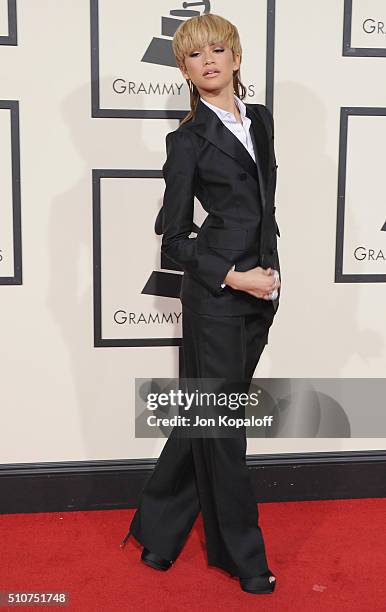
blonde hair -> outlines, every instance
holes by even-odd
[[[238,31],[236,27],[226,19],[218,15],[211,13],[201,15],[192,17],[180,24],[175,33],[172,42],[172,46],[176,61],[179,66],[184,66],[185,55],[189,55],[193,50],[215,42],[223,42],[232,50],[233,54],[240,54],[240,62],[241,64],[242,49]],[[190,105],[191,109],[186,116],[182,119],[181,124],[188,121],[195,116],[195,112],[200,95],[197,88],[190,80],[186,79],[190,92]],[[235,94],[242,100],[246,94],[246,88],[242,83],[240,79],[240,69],[233,72],[233,89]]]

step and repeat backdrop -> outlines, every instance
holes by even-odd
[[[189,91],[173,57],[172,36],[181,22],[194,15],[212,12],[226,17],[239,28],[243,51],[241,78],[247,90],[245,102],[267,104],[274,113],[278,173],[276,199],[282,279],[281,304],[254,378],[286,378],[285,394],[295,379],[366,379],[359,395],[369,420],[381,406],[386,363],[386,207],[383,152],[386,135],[386,92],[383,79],[386,51],[386,6],[384,0],[259,0],[186,2],[161,0],[141,4],[120,0],[0,0],[0,366],[2,413],[0,463],[157,457],[166,439],[135,436],[135,379],[176,378],[182,361],[180,287],[183,270],[162,256],[155,221],[162,202],[164,187],[165,135],[176,128],[189,109]],[[333,421],[335,429],[316,426],[288,436],[249,438],[248,453],[296,453],[385,448],[385,430],[354,426],[360,409],[352,394],[339,394],[339,384],[332,384],[328,408],[335,402],[345,419]],[[198,230],[206,215],[197,199],[193,218]],[[307,403],[300,408],[292,395],[292,407],[302,419],[307,413]]]

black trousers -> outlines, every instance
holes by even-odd
[[[245,458],[246,450],[245,427],[242,434],[236,437],[179,437],[175,427],[169,436],[154,468],[142,491],[139,504],[131,523],[129,531],[142,545],[166,559],[175,560],[180,552],[198,514],[201,509],[204,524],[208,564],[222,569],[236,576],[249,577],[265,572],[268,568],[262,532],[258,524],[258,511]],[[220,316],[202,315],[183,305],[182,310],[184,373],[186,377],[200,377],[233,379],[238,378],[247,382],[247,389],[268,338],[268,333],[274,317],[273,302],[261,300],[260,313],[240,316]]]

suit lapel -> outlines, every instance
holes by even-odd
[[[198,101],[195,118],[188,124],[191,129],[238,162],[251,176],[258,180],[256,164],[251,156],[239,140],[222,122],[215,112],[206,106],[199,98]]]
[[[251,128],[254,138],[254,144],[256,163],[239,139],[225,126],[217,115],[200,100],[199,97],[197,106],[195,118],[188,123],[189,127],[199,135],[207,140],[222,151],[233,158],[237,162],[259,183],[259,175],[263,182],[260,186],[263,192],[266,190],[268,178],[269,158],[269,144],[266,129],[257,111],[253,109],[253,105],[246,104],[246,113],[251,121]],[[262,201],[264,202],[265,198],[263,193]]]

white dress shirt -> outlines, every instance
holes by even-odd
[[[200,96],[201,101],[214,111],[223,123],[240,141],[242,143],[253,159],[256,162],[254,150],[250,132],[251,121],[246,114],[246,106],[240,98],[234,94],[234,99],[240,113],[242,123],[238,122],[234,114],[218,107],[208,102],[201,97]],[[221,287],[223,288],[227,285],[221,282]],[[233,265],[230,271],[235,269],[235,265]]]

